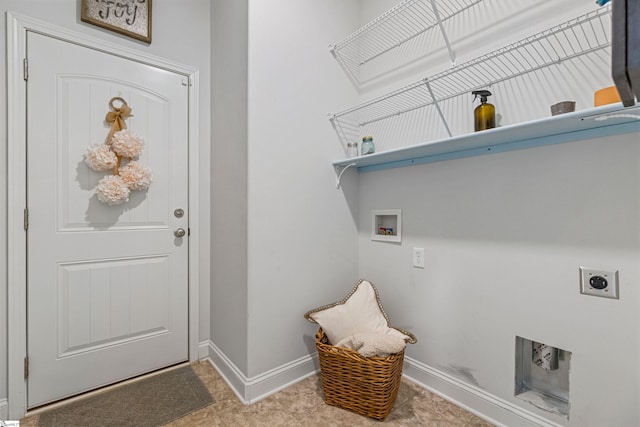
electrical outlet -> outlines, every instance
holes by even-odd
[[[425,248],[413,248],[413,267],[416,268],[425,268],[424,249]]]
[[[608,270],[580,267],[580,289],[582,294],[590,295],[608,298],[619,299],[618,270]]]

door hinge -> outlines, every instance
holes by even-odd
[[[29,374],[29,361],[28,357],[25,357],[24,360],[24,379],[27,379]]]
[[[28,62],[27,58],[24,58],[23,61],[23,77],[26,82],[28,79]]]
[[[25,208],[23,212],[23,222],[24,230],[27,231],[29,226],[29,213],[27,208]]]

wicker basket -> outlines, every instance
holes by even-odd
[[[401,381],[404,356],[404,349],[400,352],[384,358],[378,357],[367,358],[352,350],[330,345],[321,327],[316,335],[316,343],[321,370],[321,380],[326,403],[335,406],[378,420],[384,420],[390,412],[395,402]]]

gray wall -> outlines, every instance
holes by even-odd
[[[640,399],[638,378],[639,368],[640,254],[640,139],[638,133],[618,137],[594,139],[560,145],[363,174],[360,178],[360,242],[361,274],[379,287],[385,306],[394,324],[412,331],[420,342],[408,348],[408,357],[530,411],[536,412],[561,424],[575,426],[636,425],[640,419],[637,406]],[[572,352],[570,379],[571,420],[556,417],[514,398],[515,336],[543,342]],[[617,269],[620,273],[620,301],[579,294],[579,266]],[[403,228],[402,245],[370,241],[370,210],[382,208],[402,208]],[[425,248],[426,269],[412,269],[412,250],[415,246]]]
[[[338,106],[353,102],[356,94],[328,51],[328,43],[338,40],[350,31],[357,18],[359,2],[338,0],[324,1],[279,0],[267,2],[252,0],[249,4],[249,210],[248,274],[249,322],[248,326],[249,358],[248,375],[252,377],[306,355],[314,350],[315,328],[302,317],[306,310],[339,298],[354,285],[357,278],[357,239],[354,206],[349,204],[349,195],[335,189],[335,174],[330,161],[345,156],[328,120],[327,113]]]
[[[335,189],[335,174],[329,162],[344,155],[339,145],[333,144],[334,136],[326,114],[336,103],[354,102],[356,93],[343,78],[327,49],[327,40],[337,40],[349,31],[357,20],[358,2],[321,2],[281,0],[273,2],[250,1],[236,6],[223,1],[215,2],[212,10],[213,36],[225,39],[213,41],[213,71],[212,236],[211,338],[215,346],[249,379],[313,353],[313,327],[302,318],[306,310],[337,298],[357,280],[357,238],[354,212],[343,194]]]
[[[247,0],[233,2],[218,0],[212,2],[211,14],[212,30],[211,34],[212,54],[212,107],[211,126],[212,130],[211,171],[211,230],[214,237],[211,241],[211,294],[210,298],[211,314],[210,322],[211,340],[243,372],[247,372],[247,324],[248,320],[247,277],[248,260],[247,255],[247,217],[248,201],[247,124],[248,12]]]

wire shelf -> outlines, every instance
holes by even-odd
[[[362,82],[360,69],[364,65],[425,33],[439,28],[443,38],[443,42],[449,52],[452,63],[455,63],[455,55],[452,50],[443,26],[444,22],[484,0],[450,0],[437,5],[436,0],[405,0],[400,3],[380,16],[359,29],[335,45],[330,46],[330,50],[334,57],[349,77],[357,86]]]
[[[359,140],[364,128],[373,125],[382,128],[390,124],[389,120],[427,107],[440,118],[447,135],[453,136],[448,123],[440,107],[443,102],[462,95],[468,95],[472,90],[485,88],[556,65],[560,65],[573,59],[591,54],[597,55],[597,62],[603,62],[602,51],[611,46],[611,7],[603,7],[534,35],[459,65],[338,113],[330,115],[330,121],[343,144]]]

